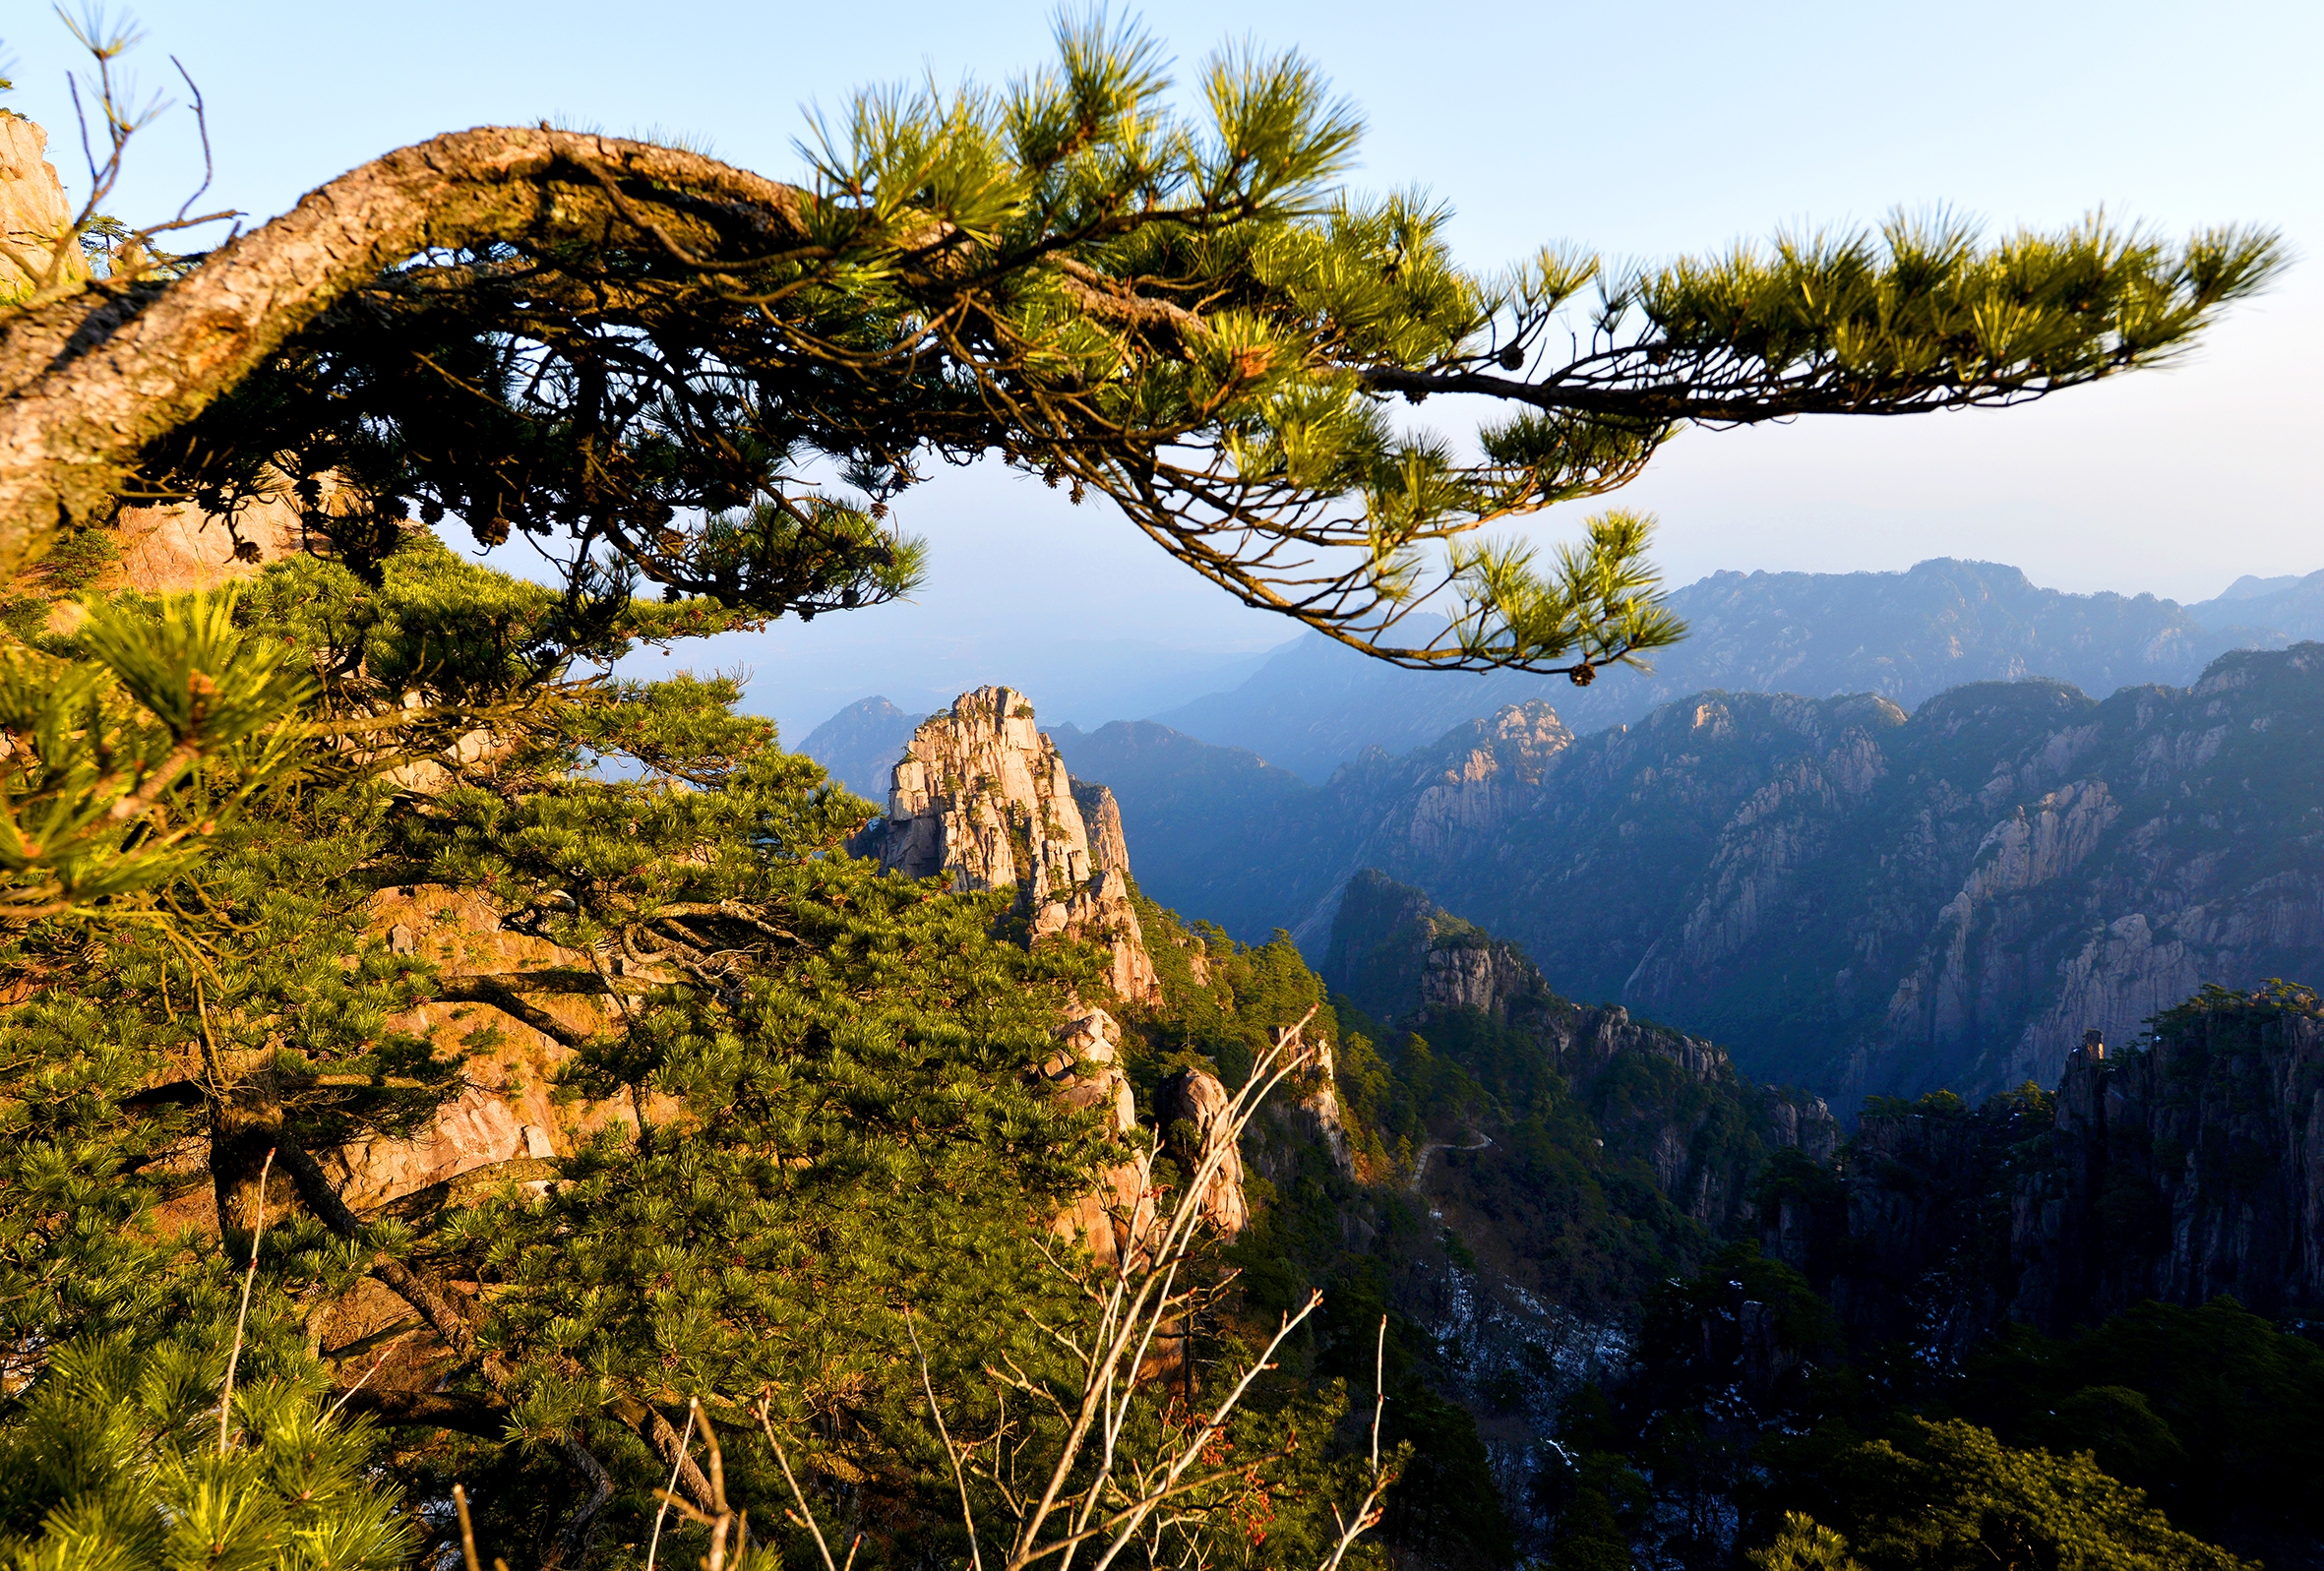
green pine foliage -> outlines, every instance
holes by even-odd
[[[1162,1003],[1127,1013],[1135,1039],[1128,1062],[1142,1105],[1167,1075],[1192,1066],[1217,1075],[1230,1090],[1244,1084],[1256,1057],[1273,1044],[1273,1032],[1298,1022],[1313,1008],[1312,1034],[1336,1046],[1344,1039],[1340,1022],[1319,981],[1303,960],[1289,935],[1280,931],[1260,946],[1238,943],[1211,922],[1187,922],[1138,895],[1134,904],[1162,984]]]
[[[1448,1351],[1397,1307],[1412,1268],[1478,1275],[1487,1246],[1431,1218],[1407,1180],[1448,1131],[1491,1123],[1507,1143],[1461,1198],[1563,1296],[1608,1307],[1707,1251],[1708,1235],[1661,1193],[1643,1147],[1676,1118],[1721,1173],[1760,1154],[1736,1089],[1628,1059],[1569,1086],[1535,1033],[1457,1013],[1391,1032],[1329,1000],[1285,935],[1255,947],[1145,908],[1169,999],[1126,1010],[1125,1066],[1144,1099],[1189,1067],[1241,1086],[1294,1022],[1334,1044],[1354,1175],[1272,1119],[1251,1140],[1258,1222],[1153,1313],[1177,1349],[1089,1429],[1084,1340],[1111,1318],[1109,1279],[1053,1225],[1125,1151],[1056,1093],[1059,1017],[1103,989],[1103,954],[1084,940],[1024,941],[1007,899],[886,876],[844,849],[871,812],[741,709],[734,680],[610,676],[635,646],[882,602],[918,583],[926,555],[887,515],[931,463],[987,454],[1114,502],[1225,587],[1361,647],[1417,665],[1593,671],[1674,641],[1640,515],[1606,513],[1550,559],[1472,530],[1626,483],[1682,425],[2013,402],[2168,358],[2282,264],[2272,234],[2217,229],[2173,248],[2102,224],[1989,244],[1946,219],[1626,271],[1554,251],[1495,279],[1459,268],[1425,198],[1348,196],[1359,119],[1302,59],[1228,48],[1201,68],[1199,112],[1179,114],[1154,40],[1097,18],[1060,24],[1058,62],[996,92],[870,91],[818,128],[811,189],[778,188],[675,151],[617,183],[553,132],[546,204],[610,202],[618,222],[402,258],[316,308],[239,386],[181,389],[182,424],[58,460],[227,519],[261,498],[293,507],[312,547],[232,595],[92,598],[72,631],[50,634],[49,602],[100,581],[108,538],[18,517],[9,551],[49,561],[0,613],[0,1550],[21,1566],[367,1567],[452,1562],[456,1482],[491,1558],[571,1568],[700,1553],[706,1526],[743,1557],[805,1561],[818,1525],[864,1567],[1002,1559],[1045,1470],[1091,1513],[1182,1458],[1202,1467],[1134,1547],[1150,1563],[1314,1564],[1377,1498],[1373,1434],[1402,1478],[1385,1529],[1410,1561],[1504,1565],[1517,1541],[1476,1416],[1438,1390]],[[1801,1451],[1859,1480],[1835,1520],[1873,1571],[2141,1541],[2105,1565],[2233,1564],[2173,1531],[2087,1456],[2012,1450],[1971,1425],[1913,1420],[1868,1442],[1825,1424]],[[1558,1493],[1557,1565],[1621,1565],[1640,1487],[1733,1488],[1727,1438],[1670,1408],[1614,1418]],[[1741,1254],[1659,1302],[1659,1342],[1731,1320],[1818,1402],[1822,1333],[1802,1288]],[[377,1198],[355,1178],[534,1074],[571,1147]],[[2162,1466],[2181,1420],[2150,1392],[2088,1384],[2068,1398],[2134,1469]],[[485,546],[522,534],[578,542],[562,586],[532,585],[460,560],[429,531],[455,514]],[[1481,465],[1390,415],[1433,392],[1486,393],[1520,409],[1486,428]],[[132,311],[266,243],[107,279]],[[1452,601],[1452,631],[1420,650],[1382,642],[1427,591]],[[1336,580],[1278,571],[1284,543],[1343,551]],[[459,916],[423,935],[382,917],[426,895]],[[1249,1403],[1217,1433],[1204,1409],[1253,1360]],[[88,302],[75,280],[12,307],[69,316]],[[109,111],[117,42],[89,38]],[[1167,1165],[1139,1184],[1177,1206]],[[1787,1524],[1812,1557],[1839,1541]]]
[[[2137,1491],[2102,1472],[2088,1451],[2066,1456],[2003,1446],[1991,1432],[1965,1422],[1915,1420],[1899,1441],[1871,1440],[1845,1456],[1836,1483],[1839,1528],[1829,1537],[1806,1518],[1789,1518],[1774,1547],[1754,1559],[1762,1571],[1795,1571],[1861,1564],[1863,1571],[2039,1571],[2069,1564],[2097,1571],[2248,1571],[2252,1564],[2177,1530]]]
[[[52,608],[58,600],[73,598],[93,587],[119,557],[118,538],[112,529],[93,525],[62,533],[15,591],[0,597],[0,625],[22,641],[31,641],[44,632]]]
[[[2053,1339],[2012,1325],[1968,1363],[1956,1408],[2013,1444],[2092,1453],[2107,1473],[2141,1490],[2175,1523],[2205,1536],[2290,1542],[2324,1536],[2324,1504],[2306,1482],[2324,1463],[2310,1416],[2324,1399],[2324,1350],[2223,1298],[2193,1309],[2148,1302],[2068,1339]]]
[[[931,1390],[955,1434],[1010,1433],[1022,1466],[1064,1444],[1061,1424],[1012,1403],[996,1369],[1064,1392],[1058,1330],[1087,1311],[1082,1283],[1047,1223],[1119,1155],[1046,1087],[1068,998],[1102,995],[1103,952],[1081,941],[1013,942],[1007,897],[889,877],[842,847],[870,811],[737,708],[731,680],[605,681],[586,667],[643,638],[724,624],[693,602],[583,603],[466,565],[423,534],[384,561],[375,582],[312,559],[274,565],[231,607],[236,633],[314,670],[284,772],[206,837],[203,858],[92,911],[20,925],[4,954],[20,997],[0,1017],[0,1283],[13,1393],[0,1431],[35,1446],[76,1349],[153,1348],[186,1327],[211,1360],[231,1335],[241,1263],[259,1251],[240,1393],[254,1449],[321,1445],[318,1411],[344,1398],[325,1450],[352,1480],[336,1565],[449,1548],[445,1494],[462,1483],[484,1542],[512,1561],[642,1558],[690,1401],[720,1428],[728,1487],[778,1540],[789,1489],[769,1439],[781,1439],[815,1516],[874,1566],[962,1553],[951,1474],[927,1411]],[[1329,1552],[1332,1507],[1361,1496],[1346,1385],[1274,1379],[1222,1444],[1252,1460],[1184,1501],[1178,1528],[1255,1567]],[[421,1133],[486,1071],[520,1063],[589,1134],[569,1159],[517,1162],[352,1215],[334,1193],[338,1156]],[[1168,1061],[1242,1066],[1320,994],[1289,945],[1220,958],[1214,992],[1130,1056],[1150,1089]],[[499,974],[487,928],[455,933],[452,950],[380,932],[379,901],[448,889],[567,963]],[[135,1511],[77,1474],[0,1519],[33,1557],[82,1554],[90,1522]],[[236,1564],[304,1565],[286,1528],[248,1501]],[[1119,1444],[1153,1451],[1187,1423],[1163,1388],[1140,1399]],[[1200,1358],[1227,1362],[1254,1350],[1256,1323],[1207,1327]],[[546,1030],[558,1051],[517,1055],[504,1017]],[[166,626],[185,604],[127,598],[115,614]],[[596,1468],[606,1486],[579,1544],[566,1542]],[[971,1491],[990,1532],[1009,1519],[988,1479]],[[131,1402],[112,1374],[86,1401]],[[545,1003],[586,997],[594,1025]],[[176,1520],[165,1478],[150,1510]]]
[[[2309,1341],[2220,1299],[2197,1310],[2147,1303],[2063,1341],[2013,1325],[1949,1372],[1895,1347],[1847,1348],[1830,1304],[1797,1272],[1742,1243],[1655,1297],[1642,1330],[1640,1366],[1610,1401],[1591,1392],[1568,1404],[1559,1431],[1570,1465],[1544,1478],[1542,1504],[1556,1516],[1558,1541],[1600,1533],[1591,1486],[1620,1502],[1621,1480],[1651,1480],[1655,1509],[1621,1513],[1624,1538],[1682,1557],[1721,1555],[1720,1514],[1736,1511],[1739,1543],[1761,1571],[1887,1571],[1926,1566],[2232,1567],[2301,1555],[2319,1531],[2305,1480],[2317,1465],[2308,1415],[2323,1396],[2324,1355]]]
[[[1278,1030],[1315,1011],[1308,1029],[1333,1045],[1335,1086],[1358,1175],[1337,1171],[1318,1141],[1263,1118],[1245,1142],[1254,1223],[1224,1253],[1237,1278],[1225,1331],[1246,1342],[1318,1287],[1326,1295],[1317,1321],[1287,1350],[1282,1392],[1369,1393],[1377,1374],[1387,1395],[1381,1441],[1406,1452],[1381,1529],[1389,1543],[1430,1563],[1501,1565],[1511,1561],[1515,1538],[1473,1414],[1439,1393],[1435,1349],[1425,1330],[1393,1305],[1392,1280],[1400,1271],[1437,1254],[1440,1239],[1383,1146],[1378,1112],[1430,1101],[1407,1065],[1392,1071],[1349,1022],[1362,1017],[1343,999],[1330,1001],[1285,932],[1260,946],[1238,944],[1210,923],[1184,924],[1175,914],[1140,900],[1139,918],[1166,988],[1163,1006],[1127,1014],[1138,1048],[1131,1070],[1154,1081],[1185,1066],[1219,1073],[1230,1088]],[[1369,1247],[1350,1247],[1350,1217],[1362,1217],[1376,1231]],[[1283,1089],[1287,1103],[1315,1089],[1297,1077]],[[1199,957],[1209,980],[1198,984],[1189,960]]]
[[[1667,1196],[1648,1159],[1651,1139],[1666,1124],[1698,1128],[1695,1139],[1715,1161],[1729,1160],[1724,1143],[1751,1139],[1731,1085],[1698,1083],[1672,1064],[1640,1055],[1619,1055],[1580,1086],[1560,1073],[1548,1045],[1523,1026],[1469,1010],[1437,1012],[1423,1023],[1427,1034],[1383,1032],[1410,1099],[1399,1108],[1399,1145],[1431,1137],[1465,1143],[1469,1129],[1491,1129],[1498,1159],[1458,1167],[1459,1197],[1488,1223],[1497,1250],[1520,1261],[1557,1300],[1587,1312],[1616,1312],[1638,1301],[1657,1281],[1703,1258],[1712,1237]]]
[[[275,1377],[236,1386],[228,1434],[221,1438],[217,1411],[223,1350],[174,1339],[116,1336],[77,1340],[55,1349],[38,1383],[0,1429],[0,1551],[13,1571],[220,1571],[226,1568],[279,1568],[283,1571],[391,1571],[410,1564],[417,1538],[395,1485],[379,1480],[372,1467],[373,1438],[364,1424],[339,1422],[326,1408],[315,1378]]]

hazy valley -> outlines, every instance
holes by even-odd
[[[2324,808],[2314,787],[2324,734],[2324,679],[2315,650],[2283,647],[2324,629],[2324,575],[2241,583],[2201,606],[2034,589],[2010,569],[1934,562],[1903,574],[1721,574],[1679,592],[1695,632],[1651,677],[1618,670],[1585,690],[1524,677],[1443,678],[1400,672],[1303,642],[1238,689],[1174,712],[1279,722],[1271,750],[1222,746],[1155,720],[1052,730],[1073,773],[1114,789],[1149,897],[1254,942],[1286,927],[1312,958],[1322,955],[1337,895],[1351,874],[1376,867],[1524,947],[1562,993],[1612,1002],[1717,1040],[1756,1073],[1853,1099],[1948,1087],[1975,1096],[2048,1074],[2089,1026],[2122,1042],[2203,981],[2241,987],[2324,968]],[[819,729],[806,748],[875,801],[914,717],[868,699]],[[1358,754],[1317,785],[1274,759],[1316,755],[1321,735]],[[1393,750],[1376,741],[1426,726],[1426,742]],[[1335,685],[1293,680],[1325,667],[1351,677]]]

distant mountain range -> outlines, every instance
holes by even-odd
[[[2052,680],[1968,684],[1906,710],[1873,694],[1832,699],[1708,691],[1662,707],[1640,723],[1577,739],[1547,703],[1518,704],[1396,758],[1375,751],[1315,788],[1246,752],[1211,748],[1149,723],[1058,735],[1069,768],[1114,789],[1148,895],[1251,938],[1289,926],[1311,956],[1324,953],[1340,890],[1359,870],[1379,869],[1522,946],[1560,993],[1611,1002],[1722,1044],[1748,1074],[1843,1095],[1949,1088],[1971,1095],[2052,1075],[2063,1051],[2093,1026],[2123,1042],[2151,1015],[2210,982],[2246,989],[2270,977],[2324,979],[2324,642],[2223,655],[2191,689],[2130,686],[2100,701]]]
[[[858,795],[884,807],[887,799],[890,772],[923,715],[909,713],[883,696],[872,696],[852,703],[810,733],[800,750],[821,763],[829,775]]]
[[[2265,578],[2246,575],[2213,600],[2185,606],[2149,595],[2076,594],[2034,586],[2017,568],[1944,559],[1926,562],[1905,573],[1811,574],[1719,573],[1674,592],[1669,603],[1690,626],[1687,640],[1658,656],[1650,673],[1616,668],[1583,690],[1560,678],[1514,673],[1423,673],[1385,665],[1315,634],[1286,644],[1239,685],[1155,713],[1152,720],[1198,741],[1249,751],[1314,784],[1375,746],[1394,755],[1428,744],[1465,720],[1489,717],[1509,704],[1548,700],[1577,734],[1637,720],[1664,702],[1706,689],[1825,695],[1872,692],[1909,708],[1937,692],[1972,681],[2049,677],[2101,695],[2139,681],[2185,685],[2226,649],[2281,647],[2301,638],[2324,638],[2324,573]],[[910,711],[879,696],[850,705],[809,735],[802,748],[866,796],[884,799],[887,770],[931,699],[914,690]],[[1057,705],[1034,694],[1045,715],[1061,719]]]
[[[1338,894],[1356,872],[1376,868],[1523,947],[1560,994],[1623,1006],[1723,1045],[1754,1079],[1794,1081],[1839,1097],[1947,1086],[1971,1094],[2037,1077],[2089,1026],[2119,1040],[2202,984],[2324,979],[2324,643],[2282,644],[2324,630],[2324,576],[2243,580],[2202,605],[2041,590],[2007,568],[1931,562],[1903,574],[1721,574],[1681,592],[1696,633],[1652,676],[1608,677],[1586,691],[1531,679],[1417,677],[1308,643],[1282,652],[1249,684],[1183,709],[1307,729],[1260,748],[1219,745],[1154,720],[1048,727],[1073,775],[1114,790],[1147,896],[1252,941],[1288,927],[1313,959],[1328,945]],[[918,717],[867,698],[810,736],[806,748],[859,793],[884,802],[887,769]],[[1286,765],[1363,744],[1320,784]],[[1463,719],[1461,708],[1522,691],[1553,693]],[[1418,735],[1449,711],[1453,722],[1393,753],[1365,737]],[[1669,692],[1709,671],[1718,684]]]
[[[2079,594],[2037,587],[2015,567],[1944,559],[1925,562],[1902,574],[1719,573],[1671,593],[1669,604],[1690,627],[1686,641],[1656,656],[1652,672],[1612,669],[1586,690],[1552,676],[1414,672],[1373,660],[1315,634],[1279,652],[1242,685],[1151,716],[1201,741],[1249,750],[1317,784],[1372,746],[1396,754],[1432,741],[1464,720],[1488,717],[1509,704],[1546,699],[1577,734],[1637,720],[1661,704],[1704,689],[1825,695],[1871,692],[1907,707],[1965,682],[2049,677],[2102,695],[2133,682],[2187,683],[2229,648],[2271,648],[2324,635],[2324,574],[2241,579],[2214,600],[2186,606],[2150,595]]]

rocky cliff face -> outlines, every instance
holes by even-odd
[[[2311,991],[2277,984],[2243,995],[2216,989],[2164,1014],[2147,1046],[2095,1058],[2079,1051],[2064,1063],[2055,1094],[2016,1093],[1975,1109],[1950,1097],[1872,1104],[1852,1139],[1818,1175],[1785,1174],[1759,1217],[1764,1245],[1825,1289],[1860,1344],[1908,1341],[1937,1360],[1955,1359],[2008,1320],[2061,1335],[2150,1299],[2193,1307],[2225,1293],[2259,1313],[2309,1319],[2324,1305],[2324,1013]]]
[[[1437,908],[1424,892],[1369,870],[1349,880],[1337,909],[1330,947],[1319,970],[1325,982],[1384,1021],[1431,1039],[1456,1040],[1464,1018],[1484,1023],[1504,1039],[1494,1056],[1529,1055],[1570,1086],[1599,1125],[1608,1151],[1641,1159],[1672,1203],[1695,1222],[1717,1229],[1741,1212],[1748,1183],[1769,1150],[1790,1145],[1820,1159],[1838,1144],[1837,1124],[1823,1102],[1806,1094],[1750,1084],[1714,1043],[1633,1018],[1621,1005],[1580,1006],[1557,995],[1523,950]],[[1509,1081],[1514,1090],[1532,1077],[1521,1068]]]
[[[2011,1315],[2056,1331],[2151,1299],[2192,1306],[2226,1293],[2259,1313],[2313,1318],[2324,1306],[2324,1014],[2306,990],[2271,989],[2243,997],[2219,997],[2166,1014],[2147,1049],[2101,1061],[2077,1054],[2064,1068],[2046,1161],[2028,1165],[2013,1188],[2012,1254],[2022,1264]]]
[[[46,157],[46,132],[32,121],[0,109],[0,300],[28,292],[50,268],[60,240],[69,232],[73,217],[55,167]],[[67,247],[61,260],[64,277],[86,277],[90,270],[77,244]]]
[[[2267,977],[2324,974],[2324,801],[2312,790],[2313,758],[2324,754],[2324,644],[2223,655],[2193,688],[2128,687],[2101,702],[2056,682],[1983,683],[1938,695],[1910,714],[1886,698],[1705,693],[1663,707],[1638,723],[1573,741],[1543,705],[1514,707],[1397,759],[1374,755],[1343,767],[1323,791],[1252,795],[1242,816],[1208,825],[1202,887],[1230,908],[1247,888],[1254,930],[1282,922],[1315,957],[1329,946],[1343,879],[1366,866],[1419,887],[1518,944],[1569,995],[1611,1000],[1721,1042],[1755,1075],[1812,1085],[1847,1099],[1949,1086],[1973,1097],[2049,1073],[2087,1026],[2128,1041],[2147,1017],[2207,980],[2247,989]],[[1170,779],[1120,772],[1130,829]],[[1166,893],[1171,881],[1148,858],[1149,881]],[[1159,760],[1184,753],[1155,743],[1143,755]]]
[[[1121,1058],[1121,1027],[1107,1011],[1092,1007],[1076,1011],[1059,1029],[1060,1052],[1043,1068],[1048,1079],[1068,1105],[1104,1114],[1106,1134],[1120,1141],[1138,1125],[1134,1095]],[[1052,1221],[1052,1232],[1062,1239],[1082,1242],[1101,1263],[1116,1264],[1133,1238],[1143,1235],[1154,1216],[1145,1168],[1133,1160],[1104,1168],[1091,1191]],[[1242,1201],[1239,1182],[1233,1199]]]
[[[1231,1097],[1220,1080],[1206,1071],[1189,1067],[1164,1080],[1156,1104],[1156,1120],[1163,1143],[1186,1182],[1192,1182],[1206,1163],[1216,1160],[1216,1170],[1196,1199],[1205,1220],[1227,1238],[1237,1237],[1251,1222],[1246,1195],[1242,1155],[1231,1133]]]
[[[949,710],[920,723],[892,772],[886,815],[852,848],[910,877],[948,874],[955,890],[1014,888],[1033,937],[1070,931],[1107,943],[1113,958],[1111,982],[1117,997],[1138,1001],[1157,996],[1155,972],[1129,895],[1128,852],[1111,797],[1102,786],[1086,788],[1101,830],[1095,848],[1071,777],[1052,742],[1036,728],[1032,706],[1010,688],[987,687],[962,695]]]
[[[1130,872],[1128,844],[1118,805],[1110,789],[1104,785],[1076,780],[1072,784],[1072,795],[1082,816],[1089,845],[1092,867],[1099,874],[1114,872],[1127,876]]]

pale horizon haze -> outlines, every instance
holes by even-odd
[[[1182,82],[1215,45],[1245,38],[1311,57],[1367,118],[1358,187],[1423,187],[1456,211],[1451,236],[1464,263],[1493,267],[1563,239],[1617,258],[1655,259],[1795,228],[1874,224],[1893,208],[1952,207],[1999,229],[2065,226],[2096,207],[2174,235],[2216,222],[2280,228],[2296,262],[2269,295],[2235,310],[2186,362],[2012,410],[1685,433],[1613,504],[1660,515],[1657,558],[1673,587],[1717,571],[1890,571],[1938,555],[2011,563],[2044,586],[2206,599],[2236,578],[2324,569],[2324,515],[2309,469],[2318,449],[2324,353],[2324,6],[2301,4],[1767,5],[1259,4],[1151,7],[1137,14],[1177,56]],[[1048,59],[1053,8],[1040,5],[671,6],[423,0],[383,7],[247,0],[148,0],[134,70],[147,90],[185,96],[167,58],[179,57],[205,92],[217,174],[205,206],[239,207],[260,222],[357,162],[449,129],[548,119],[634,135],[672,135],[778,179],[797,175],[805,104],[836,108],[854,87],[905,79],[1001,81]],[[1301,630],[1231,602],[1137,536],[1120,516],[988,467],[914,492],[901,521],[932,541],[933,581],[914,603],[795,624],[647,665],[746,666],[752,707],[776,716],[793,742],[846,700],[884,691],[905,705],[987,680],[1026,687],[1049,719],[1131,718],[1208,692]],[[4,102],[43,124],[70,193],[87,189],[62,76],[80,61],[47,9],[21,6],[0,27],[17,89]],[[180,107],[142,136],[112,210],[136,222],[174,211],[200,170],[190,120]],[[1545,514],[1535,533],[1554,542],[1590,509]]]

